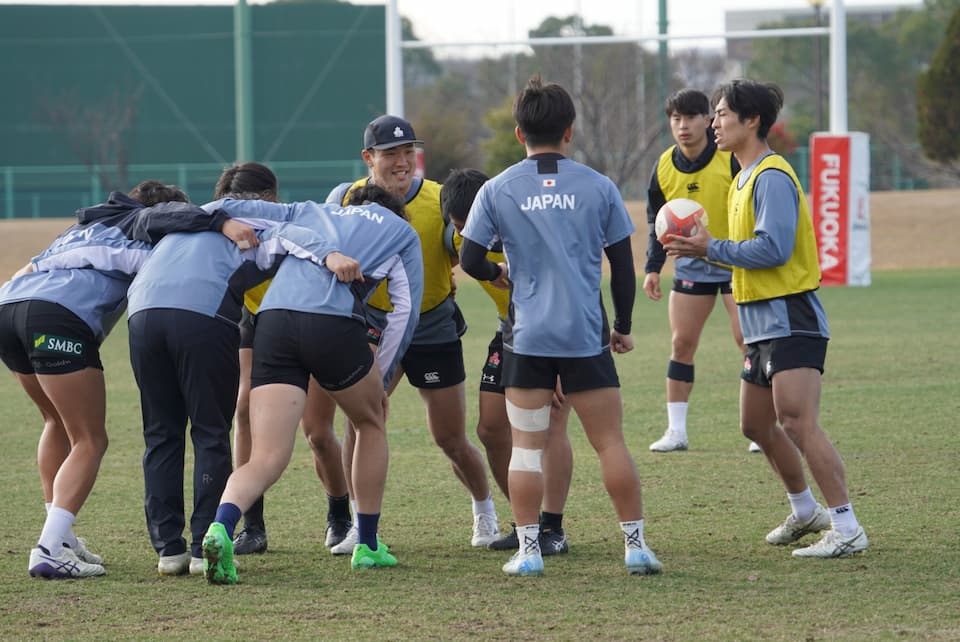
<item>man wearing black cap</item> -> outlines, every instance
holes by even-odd
[[[409,122],[396,116],[384,115],[369,123],[364,133],[362,156],[371,174],[354,182],[340,184],[328,195],[327,202],[345,203],[351,190],[373,183],[402,198],[410,221],[420,238],[424,264],[424,281],[420,320],[411,344],[403,357],[400,370],[418,391],[425,404],[428,426],[435,442],[449,458],[455,474],[468,489],[473,499],[473,533],[471,543],[474,547],[484,547],[499,538],[499,529],[481,452],[466,437],[465,371],[460,337],[466,330],[466,324],[453,296],[451,271],[457,259],[449,253],[444,242],[445,223],[440,212],[440,184],[416,176],[416,146],[421,144]],[[376,345],[392,306],[382,286],[367,302],[368,340]],[[304,420],[304,430],[311,443],[324,441],[321,436],[333,430],[333,402],[327,408]],[[353,446],[353,435],[352,428],[347,430],[344,447],[344,466],[349,480]],[[356,540],[355,530],[344,541],[330,550],[335,554],[349,554]],[[390,385],[391,393],[402,375],[399,371]]]

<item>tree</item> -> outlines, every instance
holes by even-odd
[[[960,159],[960,78],[960,7],[954,11],[944,37],[933,57],[929,68],[921,74],[918,83],[918,137],[924,151],[929,158],[949,168],[960,178],[960,166],[952,162]]]
[[[425,141],[424,156],[426,177],[442,181],[452,168],[477,167],[480,162],[475,135],[480,117],[469,109],[450,108],[462,102],[469,93],[467,84],[462,76],[447,74],[435,83],[409,95],[409,118],[420,138]]]
[[[917,145],[917,79],[930,60],[946,24],[960,4],[960,0],[927,0],[919,10],[900,9],[880,24],[858,19],[855,14],[849,16],[847,31],[848,68],[857,72],[848,75],[848,125],[851,130],[870,132],[874,152],[872,189],[889,189],[898,187],[891,182],[895,171],[886,169],[887,164],[897,162],[917,178],[928,181],[943,176],[943,170],[924,158]],[[782,86],[787,97],[784,119],[789,120],[788,132],[800,140],[805,140],[816,127],[815,52],[809,39],[802,38],[762,39],[751,43],[752,55],[746,67],[746,75],[761,80],[773,80]],[[809,20],[793,21],[766,26],[778,27],[808,25]]]
[[[58,97],[41,99],[41,109],[55,128],[61,131],[72,152],[97,177],[101,187],[107,190],[127,190],[129,157],[139,101],[144,89],[142,85],[133,92],[116,91],[95,102],[81,100],[75,91],[64,91]]]
[[[490,176],[495,175],[510,166],[524,159],[526,155],[524,147],[515,136],[515,130],[516,124],[513,117],[512,107],[513,99],[509,96],[500,106],[489,110],[484,117],[484,124],[491,130],[492,136],[482,141],[480,146],[485,158],[483,169]]]

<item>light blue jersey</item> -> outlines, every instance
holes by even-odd
[[[106,203],[77,211],[80,223],[67,229],[43,252],[32,260],[34,271],[7,282],[0,289],[0,304],[29,300],[40,300],[58,304],[69,310],[87,324],[99,342],[103,341],[124,311],[128,285],[146,260],[153,246],[145,239],[160,239],[169,233],[184,230],[218,229],[224,220],[222,214],[215,218],[195,206],[184,203],[163,203],[149,209],[121,193],[112,193]]]
[[[238,218],[256,229],[261,242],[257,248],[242,251],[229,239],[218,233],[173,234],[158,243],[130,287],[128,294],[128,316],[143,310],[163,308],[185,310],[237,324],[240,319],[244,292],[267,279],[278,260],[291,251],[319,256],[320,260],[333,250],[320,235],[310,230],[285,223],[286,218],[267,218],[293,215],[290,208],[261,209],[262,218]],[[233,199],[224,199],[202,206],[208,210],[229,212]]]
[[[512,166],[482,186],[471,208],[462,236],[489,249],[499,240],[502,244],[512,285],[510,313],[504,333],[504,346],[514,353],[531,356],[560,357],[593,357],[608,349],[608,328],[602,304],[600,286],[603,249],[630,236],[634,228],[617,188],[608,178],[588,167],[557,154],[540,154]]]
[[[364,283],[342,283],[322,265],[322,260],[305,250],[291,250],[290,255],[280,266],[260,305],[259,311],[277,309],[354,318],[366,324],[364,303],[380,280],[388,279],[388,290],[394,309],[387,316],[387,326],[382,335],[377,354],[378,364],[387,382],[411,340],[418,321],[423,284],[423,265],[419,237],[409,224],[391,211],[378,205],[344,206],[337,204],[319,204],[311,201],[288,204],[276,204],[257,201],[227,201],[220,206],[229,214],[237,217],[276,218],[276,213],[283,213],[294,225],[311,230],[326,240],[331,248],[358,261],[364,276]]]
[[[799,195],[791,178],[781,171],[769,170],[761,173],[756,180],[752,197],[755,215],[754,238],[744,241],[712,239],[708,247],[708,259],[752,269],[760,269],[782,265],[794,252],[799,214]],[[825,312],[814,290],[792,295],[737,304],[738,315],[745,344],[792,336],[829,337],[829,328]],[[762,157],[738,174],[736,185],[742,186],[747,182]]]

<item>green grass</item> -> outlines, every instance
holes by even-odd
[[[110,446],[97,482],[76,527],[108,561],[108,576],[91,580],[52,583],[28,577],[27,556],[42,526],[43,508],[35,461],[40,416],[10,376],[0,387],[3,443],[0,514],[0,639],[456,639],[521,638],[838,640],[960,639],[960,490],[956,419],[960,410],[959,270],[878,272],[870,288],[832,288],[821,291],[833,331],[824,380],[821,421],[844,457],[854,507],[871,540],[867,554],[846,560],[797,560],[762,539],[789,511],[784,492],[761,456],[748,454],[737,427],[738,356],[719,308],[708,323],[697,359],[697,380],[689,421],[691,451],[657,456],[646,449],[664,428],[664,375],[670,347],[665,304],[638,298],[634,321],[636,351],[618,358],[626,410],[625,432],[643,479],[648,541],[666,566],[661,577],[629,577],[622,568],[622,544],[612,507],[601,486],[596,459],[576,423],[570,425],[576,463],[565,522],[572,549],[566,557],[548,559],[544,579],[507,578],[499,571],[506,555],[470,549],[470,500],[426,432],[420,399],[406,383],[394,394],[390,427],[391,466],[380,531],[402,564],[390,571],[354,573],[345,558],[332,558],[321,545],[326,505],[303,442],[283,478],[266,496],[270,552],[242,560],[239,587],[210,587],[197,577],[160,578],[143,522],[139,403],[127,359],[125,327],[121,324],[105,345]],[[458,295],[471,328],[466,337],[471,436],[476,419],[475,385],[494,323],[492,306],[474,282],[462,282]],[[509,505],[496,495],[501,521],[509,521]]]

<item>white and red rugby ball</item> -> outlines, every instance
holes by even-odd
[[[655,221],[655,232],[657,240],[661,243],[668,243],[667,235],[690,237],[697,232],[696,216],[700,216],[703,224],[707,226],[709,218],[707,213],[701,204],[691,199],[680,198],[667,201],[657,213]]]

